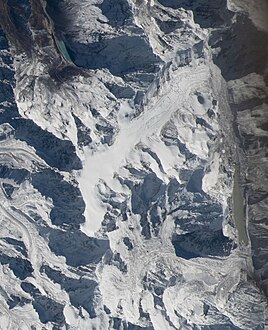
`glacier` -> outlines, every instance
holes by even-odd
[[[268,259],[267,244],[268,240],[267,219],[268,200],[267,149],[268,134],[267,119],[268,86],[267,63],[268,27],[265,15],[268,11],[267,1],[214,0],[180,0],[61,0],[57,2],[50,0],[0,0],[0,178],[1,184],[0,249],[0,330],[23,330],[33,329],[120,330],[192,330],[263,330],[267,327]]]

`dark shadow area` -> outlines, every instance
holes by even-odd
[[[191,176],[186,187],[187,191],[193,192],[196,193],[196,192],[203,193],[202,186],[202,181],[204,174],[204,170],[202,169],[198,169],[194,171]]]
[[[21,1],[13,0],[7,0],[7,5],[9,9],[9,18],[10,20],[14,25],[17,31],[20,35],[20,36],[27,37],[28,40],[31,40],[32,35],[28,25],[28,23],[31,13],[31,5],[29,1],[30,0],[19,0]]]
[[[1,67],[0,74],[0,81],[4,80],[13,81],[14,77],[14,72],[8,68],[6,67]]]
[[[66,15],[62,9],[63,1],[61,0],[56,0],[58,1],[52,0],[46,0],[46,10],[48,14],[53,21],[55,29],[56,35],[60,37],[62,32],[63,34],[66,29],[67,29],[71,21],[71,18]]]
[[[5,50],[9,48],[8,42],[1,28],[0,29],[0,50]]]
[[[158,206],[164,209],[165,207],[165,195],[166,187],[164,183],[157,177],[155,173],[148,173],[144,178],[143,182],[134,185],[131,190],[131,202],[132,212],[135,214],[139,214],[141,217],[140,223],[142,227],[142,233],[145,237],[147,239],[151,238],[152,232],[156,234],[158,233],[160,220],[157,210],[157,206]],[[153,228],[151,228],[148,221],[149,216]]]
[[[175,177],[173,178],[171,178],[169,183],[167,187],[167,191],[168,203],[170,204],[173,202],[177,203],[176,202],[181,193],[182,193],[183,189],[183,184],[179,183]]]
[[[134,97],[135,93],[133,89],[129,86],[121,86],[119,85],[106,83],[105,85],[113,95],[117,98],[125,98],[130,99]]]
[[[32,184],[41,194],[47,198],[50,197],[53,201],[53,207],[50,214],[51,220],[54,225],[61,226],[67,225],[69,227],[78,229],[80,224],[84,223],[85,219],[83,215],[85,208],[85,204],[82,197],[79,189],[73,185],[63,180],[63,176],[49,169],[46,169],[41,172],[33,173],[31,178]]]
[[[68,265],[76,267],[84,265],[93,264],[97,264],[101,260],[103,256],[109,248],[109,240],[100,239],[89,237],[80,231],[63,231],[49,228],[46,229],[40,229],[40,231],[43,236],[49,233],[49,246],[52,251],[57,255],[61,255],[66,257],[66,262]]]
[[[161,139],[165,144],[166,146],[170,146],[172,145],[177,146],[179,150],[182,155],[185,155],[186,160],[195,159],[198,157],[192,153],[187,147],[185,143],[181,142],[181,141],[178,136],[178,130],[176,126],[171,122],[169,122],[163,126],[161,133]]]
[[[7,303],[9,307],[9,309],[12,309],[17,306],[22,306],[31,302],[30,300],[23,297],[16,296],[12,294],[11,293],[9,300],[8,298]]]
[[[12,199],[12,196],[13,194],[16,189],[17,188],[12,185],[13,184],[6,183],[2,183],[3,190],[5,194],[8,199]],[[0,171],[1,173],[1,169],[0,167]]]
[[[3,253],[0,253],[0,263],[3,265],[8,264],[10,269],[12,270],[15,276],[22,280],[23,280],[31,275],[34,270],[32,267],[31,263],[27,260],[19,257],[11,257]]]
[[[2,81],[0,81],[0,103],[4,102],[8,100],[12,100],[13,98],[13,91],[11,86]]]
[[[57,324],[56,328],[59,329],[61,328],[61,325],[63,325],[65,321],[64,315],[63,313],[64,305],[61,304],[57,302],[46,296],[41,295],[41,292],[31,283],[26,282],[22,282],[21,287],[24,292],[29,293],[32,297],[33,299],[32,304],[34,308],[38,314],[41,322],[45,324],[49,322],[53,322]]]
[[[15,129],[15,136],[16,138],[26,142],[35,148],[37,155],[44,159],[50,166],[58,168],[59,170],[66,171],[77,170],[83,168],[80,160],[76,154],[75,148],[71,141],[65,140],[61,140],[55,136],[51,133],[42,129],[36,124],[32,120],[20,118],[11,120],[10,123]]]
[[[169,7],[175,9],[183,8],[188,10],[192,10],[194,15],[194,19],[196,23],[197,23],[203,28],[215,27],[219,27],[225,24],[230,20],[233,15],[227,8],[227,0],[214,0],[213,2],[209,0],[180,0],[182,1],[174,0],[158,0],[159,3],[166,7]]]
[[[0,24],[5,32],[7,33],[9,41],[17,48],[17,50],[23,51],[30,56],[31,52],[33,43],[32,42],[32,35],[28,25],[29,20],[31,12],[31,5],[29,1],[25,0],[17,1],[15,0],[0,1]]]
[[[198,231],[182,235],[177,235],[173,237],[172,241],[173,247],[174,245],[176,255],[185,259],[190,259],[198,257],[204,257],[215,256],[221,257],[228,256],[233,248],[233,241],[223,235],[222,230],[213,231],[209,228],[202,228],[198,230]]]
[[[105,0],[98,6],[101,10],[103,15],[104,15],[108,18],[109,22],[110,25],[114,27],[124,26],[128,23],[130,23],[133,18],[132,14],[131,9],[127,0],[119,0],[115,1]]]
[[[1,68],[0,78],[7,80],[8,84],[0,81],[0,102],[7,102],[0,116],[0,124],[8,123],[15,129],[14,134],[15,138],[24,141],[29,145],[35,148],[37,155],[46,161],[48,165],[52,166],[64,171],[70,171],[74,169],[81,169],[82,165],[80,159],[77,157],[75,148],[71,141],[63,140],[59,139],[51,133],[43,129],[29,119],[22,118],[17,108],[12,87],[15,83],[14,72],[11,68]],[[2,45],[8,47],[4,33],[0,29],[0,42],[2,39]]]
[[[223,77],[227,80],[237,79],[254,72],[259,74],[263,74],[267,61],[267,57],[268,35],[262,31],[258,31],[249,18],[241,15],[237,17],[237,21],[226,30],[220,31],[215,31],[209,41],[210,45],[215,48],[220,47],[221,51],[216,55],[214,57],[214,62],[221,70]]]
[[[94,306],[94,292],[97,286],[97,284],[95,281],[84,278],[77,279],[69,278],[59,271],[55,270],[48,266],[45,265],[41,267],[41,272],[45,272],[48,277],[54,282],[60,284],[61,288],[65,290],[69,295],[71,304],[77,308],[83,307],[88,313],[91,318],[96,317]]]
[[[64,313],[63,315],[64,306],[48,297],[40,295],[38,295],[38,297],[37,295],[32,303],[34,308],[35,309],[39,316],[40,321],[45,324],[49,322],[53,322],[57,324],[57,326],[62,326],[65,322]]]
[[[75,148],[71,141],[65,140],[61,140],[48,131],[44,130],[31,120],[22,118],[19,113],[15,105],[5,109],[5,111],[1,113],[0,120],[0,124],[5,123],[9,123],[15,130],[14,134],[17,139],[24,141],[29,145],[35,148],[37,155],[46,161],[48,165],[58,168],[59,170],[68,171],[81,169],[82,165],[80,160],[76,154]],[[14,98],[13,93],[8,95],[7,99],[13,102]],[[11,93],[12,89],[10,88],[9,93]],[[0,90],[0,96],[3,90]]]
[[[92,140],[91,136],[90,135],[91,131],[90,128],[89,128],[83,124],[83,123],[77,116],[72,113],[73,118],[74,118],[77,129],[77,135],[78,145],[83,147],[88,145],[91,144]]]
[[[157,177],[155,173],[150,173],[145,176],[144,181],[140,184],[135,185],[132,189],[131,202],[132,206],[132,210],[134,214],[140,214],[144,213],[145,210],[145,213],[154,201],[155,203],[160,196],[161,194],[162,196],[165,190],[165,187],[162,181]]]
[[[39,295],[42,293],[31,283],[26,282],[22,282],[21,285],[22,290],[34,297],[34,296]]]
[[[9,244],[13,245],[13,246],[17,251],[21,253],[27,258],[28,256],[27,250],[25,245],[24,242],[10,237],[2,237],[4,238],[0,238],[2,239]]]
[[[161,30],[165,33],[170,33],[174,31],[179,28],[182,28],[184,25],[184,23],[178,19],[179,20],[169,20],[163,21],[155,18],[157,24]]]
[[[25,179],[30,177],[30,173],[27,170],[23,169],[19,169],[9,168],[9,167],[5,165],[1,165],[0,168],[0,178],[14,180],[17,184],[21,184]]]
[[[98,42],[87,44],[81,44],[76,42],[75,40],[67,39],[67,45],[68,51],[74,62],[77,66],[89,69],[98,69],[107,68],[114,75],[120,76],[141,71],[145,73],[154,73],[158,70],[157,65],[160,61],[160,60],[154,53],[144,38],[139,36],[131,36],[124,35],[108,39],[103,39]]]
[[[119,318],[115,318],[114,316],[109,322],[109,329],[114,329],[131,330],[154,330],[154,327],[150,326],[146,327],[148,326],[143,327],[139,326],[123,320]]]

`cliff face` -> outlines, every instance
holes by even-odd
[[[267,27],[262,17],[267,5],[260,0],[252,9],[250,2],[227,1],[123,0],[117,1],[103,0],[22,1],[2,0],[0,19],[0,150],[1,212],[0,221],[1,307],[0,324],[6,329],[157,329],[265,329],[267,285],[267,201],[268,197],[267,172]]]

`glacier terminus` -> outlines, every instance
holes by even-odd
[[[268,285],[268,4],[266,0],[20,0],[0,0],[0,300],[0,330],[265,330],[268,326],[267,303]]]

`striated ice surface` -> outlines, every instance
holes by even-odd
[[[267,201],[268,197],[267,172],[267,29],[263,15],[267,3],[258,0],[255,7],[248,1],[103,0],[9,1],[0,3],[0,244],[0,330],[49,329],[104,330],[163,330],[167,329],[196,330],[264,330],[267,324],[268,260]],[[235,191],[241,192],[241,205],[233,207]],[[242,215],[239,224],[234,210],[240,207]],[[249,239],[247,245],[241,238],[241,227]]]

